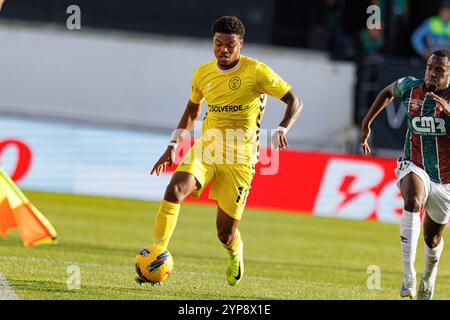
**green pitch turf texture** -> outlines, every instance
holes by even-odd
[[[134,282],[134,257],[139,248],[151,242],[152,228],[158,203],[152,202],[32,192],[26,192],[27,196],[52,222],[60,236],[59,244],[39,246],[29,249],[24,247],[16,231],[11,231],[9,241],[0,240],[0,271],[21,299],[383,299],[398,299],[402,273],[398,226],[374,222],[324,218],[282,212],[247,210],[240,227],[245,246],[245,276],[238,287],[229,287],[226,282],[226,254],[216,237],[215,224],[215,210],[213,206],[194,204],[183,204],[177,227],[169,248],[174,258],[175,272],[162,286],[154,287],[147,284],[140,286]],[[450,253],[445,249],[440,265],[435,294],[435,299],[450,299]],[[81,272],[81,289],[68,290],[67,281],[72,274],[67,271],[70,265],[78,265]],[[373,274],[366,271],[370,265],[379,266],[381,274],[381,289],[369,290],[367,286],[368,278]],[[418,274],[423,270],[423,241],[421,237],[416,264]]]

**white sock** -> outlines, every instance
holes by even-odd
[[[403,259],[404,271],[404,275],[408,274],[416,276],[416,272],[414,266],[415,259],[417,246],[420,233],[420,227],[421,223],[420,218],[420,212],[411,212],[403,210],[402,216],[400,220],[400,234],[402,255]]]
[[[425,265],[423,274],[423,278],[426,279],[431,279],[433,282],[437,274],[438,265],[441,254],[443,250],[444,244],[444,239],[441,239],[441,240],[438,246],[434,248],[429,248],[425,243]]]

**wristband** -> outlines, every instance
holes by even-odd
[[[178,144],[175,142],[171,141],[168,145],[168,146],[172,146],[175,150],[177,148]]]
[[[170,142],[173,142],[177,143],[179,138],[184,136],[185,135],[185,131],[188,131],[184,129],[178,128],[173,131],[170,138]]]
[[[275,130],[275,131],[279,131],[286,135],[288,131],[288,129],[284,127],[280,126],[278,126]]]

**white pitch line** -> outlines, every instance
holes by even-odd
[[[21,300],[19,297],[15,292],[10,286],[6,280],[6,279],[3,274],[0,273],[0,300]]]
[[[0,256],[0,260],[25,260],[29,259],[34,262],[41,263],[52,263],[52,264],[60,262],[66,264],[71,264],[80,266],[91,267],[114,268],[132,269],[132,265],[118,265],[110,266],[106,264],[101,264],[93,262],[65,261],[60,261],[51,259],[30,257],[8,256]],[[294,279],[286,279],[282,280],[292,283],[304,284],[306,285],[327,286],[337,288],[346,288],[350,287],[356,290],[367,290],[367,287],[360,285],[347,285],[339,284],[331,282],[325,282],[305,280],[301,279]],[[209,272],[205,272],[185,271],[176,270],[175,273],[187,275],[198,276],[221,277],[222,275],[218,273]],[[251,279],[262,281],[273,281],[273,278],[263,276],[253,275],[247,275],[246,278]],[[389,292],[393,293],[398,291],[396,290],[385,288],[374,291],[376,292]],[[1,289],[1,283],[0,286]],[[1,292],[0,295],[1,298]]]

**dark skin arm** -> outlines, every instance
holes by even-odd
[[[384,88],[380,93],[379,93],[367,114],[364,119],[362,123],[361,134],[361,143],[364,154],[369,155],[371,152],[368,142],[371,132],[371,125],[376,117],[380,114],[380,112],[386,108],[386,106],[390,104],[394,98],[394,90],[395,82]]]
[[[177,129],[183,129],[187,132],[189,132],[193,129],[195,121],[198,119],[201,113],[201,105],[189,101],[185,110],[178,124]],[[157,176],[166,171],[167,165],[172,166],[175,159],[175,148],[172,146],[168,146],[164,153],[160,158],[155,164],[150,174],[156,173]],[[181,143],[184,137],[180,137],[176,143]]]
[[[280,126],[290,129],[299,117],[301,112],[303,108],[303,103],[299,96],[291,90],[285,95],[280,99],[287,104],[287,107],[283,118],[279,125]],[[279,144],[281,150],[287,149],[288,145],[286,135],[280,131],[277,131]]]

